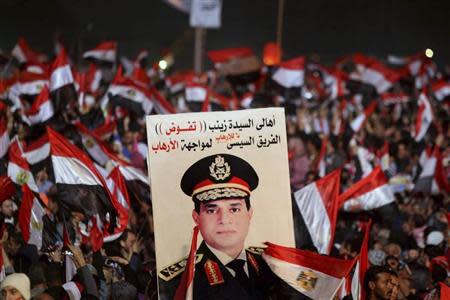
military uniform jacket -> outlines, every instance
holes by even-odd
[[[270,274],[270,270],[263,260],[259,251],[255,248],[251,248],[246,251],[247,257],[248,273],[250,281],[250,288],[246,290],[210,250],[203,241],[197,251],[193,293],[194,299],[202,300],[205,299],[215,299],[220,300],[231,299],[235,300],[244,299],[269,299],[269,280],[266,274]],[[174,296],[184,270],[185,261],[171,266],[161,271],[159,275],[159,294],[161,300],[172,300]]]

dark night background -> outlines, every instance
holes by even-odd
[[[319,54],[326,63],[343,54],[358,52],[375,55],[384,58],[387,54],[410,55],[429,47],[434,50],[436,60],[440,65],[449,63],[450,53],[450,0],[382,0],[378,1],[356,0],[318,0],[312,1],[286,0],[283,36],[284,58],[315,53]],[[24,36],[33,48],[51,53],[54,33],[59,31],[73,57],[94,46],[101,40],[108,39],[118,40],[120,54],[134,58],[140,48],[147,48],[155,60],[164,48],[174,48],[177,68],[192,68],[193,32],[189,27],[189,16],[158,0],[0,0],[0,48],[10,52],[20,34]],[[275,40],[278,1],[274,0],[223,0],[222,29],[207,31],[206,50],[229,47],[249,46],[259,55],[266,42]]]

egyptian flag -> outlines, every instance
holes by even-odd
[[[101,139],[100,137],[95,134],[79,123],[75,123],[75,127],[76,126],[81,136],[83,145],[86,150],[93,159],[100,165],[104,167],[108,161],[112,162],[114,166],[119,166],[121,173],[127,181],[131,181],[135,180],[140,181],[146,185],[148,185],[148,180],[146,175],[140,170],[132,166],[126,161],[121,159],[115,155]]]
[[[337,169],[324,177],[306,186],[294,193],[295,200],[300,213],[314,245],[318,252],[322,254],[327,254],[331,251],[337,217],[338,207],[338,198],[340,186],[340,176],[341,170]]]
[[[339,204],[343,207],[344,211],[354,212],[358,212],[362,210],[372,210],[388,204],[395,200],[394,196],[387,179],[381,168],[378,165],[371,173],[354,184],[352,186],[339,196]]]
[[[103,178],[87,155],[61,135],[47,126],[47,132],[50,144],[51,157],[56,184],[61,195],[61,199],[65,208],[70,210],[75,208],[80,209],[89,219],[97,213],[104,222],[108,213],[113,217],[115,213],[112,204],[112,197]]]
[[[10,140],[7,128],[7,122],[2,119],[0,119],[0,159],[2,159],[8,151],[9,143],[10,145]]]
[[[97,68],[94,64],[90,64],[87,72],[85,73],[74,72],[75,86],[76,90],[79,92],[90,93],[88,94],[96,95],[102,79],[102,75],[101,70]]]
[[[413,191],[418,192],[422,192],[426,193],[437,194],[443,191],[450,193],[450,185],[447,177],[446,176],[442,161],[442,156],[438,147],[435,147],[433,152],[430,154],[422,153],[420,158],[420,162],[422,170],[418,178],[415,183]]]
[[[185,71],[187,72],[178,73],[168,77],[165,81],[166,86],[169,88],[171,94],[173,94],[177,93],[181,91],[185,88],[186,83],[191,82],[196,75],[193,71]]]
[[[37,53],[32,50],[25,39],[21,36],[18,40],[17,44],[15,46],[12,50],[11,55],[17,59],[20,64],[27,62],[32,62],[37,61]]]
[[[46,131],[43,135],[35,139],[23,147],[23,152],[22,156],[26,159],[30,167],[32,173],[35,175],[40,171],[45,168],[49,176],[49,180],[53,181],[54,178],[52,170],[50,155],[50,143],[49,143]]]
[[[150,90],[151,95],[153,96],[154,104],[154,110],[155,110],[157,114],[175,114],[176,112],[175,108],[156,88],[152,87]]]
[[[42,74],[33,73],[25,71],[20,73],[19,82],[20,88],[19,88],[21,96],[22,95],[36,95],[40,94],[45,86],[49,84],[48,76],[46,73]]]
[[[208,94],[208,88],[205,86],[201,84],[195,83],[190,83],[186,86],[185,91],[185,98],[187,102],[195,102],[202,103],[207,100]]]
[[[95,99],[96,92],[92,92],[91,89],[92,84],[90,80],[95,80],[89,76],[96,76],[97,73],[92,74],[86,73],[80,73],[74,72],[75,76],[75,88],[78,93],[78,107],[83,117],[85,117],[94,111],[88,111],[96,102],[96,97]]]
[[[109,155],[108,155],[110,151],[101,139],[101,138],[97,136],[91,131],[85,127],[80,123],[74,123],[79,132],[81,137],[82,143],[86,151],[95,162],[104,167],[109,160]]]
[[[328,256],[318,254],[310,251],[276,245],[270,243],[266,243],[267,247],[262,255],[263,258],[274,274],[291,287],[298,292],[312,299],[334,299],[334,297],[344,283],[346,277],[354,266],[355,260],[343,260]]]
[[[32,125],[45,122],[51,118],[54,114],[53,106],[50,98],[50,94],[47,86],[44,86],[40,93],[37,97],[33,103],[31,107],[25,114],[31,126]]]
[[[439,101],[443,101],[446,98],[450,96],[450,83],[443,80],[439,80],[432,85],[432,90],[436,99]]]
[[[126,185],[123,177],[118,167],[114,167],[106,180],[109,189],[111,193],[114,197],[112,203],[117,213],[117,225],[113,234],[106,234],[104,237],[104,242],[109,242],[115,240],[120,237],[123,232],[127,227],[129,214],[130,202]]]
[[[39,251],[42,245],[42,233],[44,224],[42,219],[45,214],[45,211],[39,200],[33,193],[30,189],[27,184],[23,184],[22,189],[23,193],[22,200],[19,211],[19,225],[25,242],[36,246]]]
[[[53,92],[67,85],[74,83],[74,79],[72,73],[67,55],[66,50],[62,48],[60,52],[54,61],[51,68],[50,75],[50,92]]]
[[[358,71],[357,73],[351,74],[350,78],[374,86],[378,94],[382,94],[392,87],[392,85],[400,79],[400,75],[395,71],[390,69],[385,66],[380,62],[374,58],[367,57],[360,54],[356,54],[353,59]]]
[[[116,61],[117,47],[117,43],[113,41],[106,41],[101,43],[96,47],[88,51],[84,52],[83,57],[83,58],[87,59],[88,58],[92,58],[97,60],[102,61],[113,63]]]
[[[431,106],[428,99],[424,93],[421,93],[419,97],[418,106],[418,110],[416,119],[414,140],[417,142],[421,141],[424,137],[427,131],[433,120],[433,114]]]
[[[371,225],[371,221],[363,224],[362,228],[364,231],[364,236],[360,251],[356,265],[355,272],[354,272],[351,284],[351,292],[353,299],[366,299],[366,291],[363,289],[364,285],[364,280],[365,274],[369,266],[368,255],[368,251],[369,247],[368,247],[370,232]]]
[[[207,55],[210,60],[215,64],[219,64],[226,63],[234,59],[245,57],[254,56],[253,52],[250,48],[244,47],[241,47],[237,48],[229,48],[217,50],[212,50],[207,52]]]
[[[23,185],[26,183],[33,192],[39,193],[39,191],[27,161],[23,156],[21,147],[17,138],[10,144],[9,151],[9,158],[8,169],[7,173],[11,180],[18,185]]]
[[[415,81],[415,85],[417,89],[423,88],[428,82],[430,78],[435,76],[436,70],[436,66],[434,62],[429,58],[425,56],[423,52],[421,52],[414,55],[404,58],[403,61],[404,67],[400,71],[401,76],[409,76],[413,77]]]
[[[191,82],[186,85],[185,92],[185,100],[189,107],[191,111],[210,111],[210,91],[205,85],[198,83]]]
[[[357,132],[361,129],[375,110],[377,106],[377,102],[376,101],[372,101],[369,106],[365,108],[363,113],[361,113],[352,120],[350,124],[351,129],[356,133]]]
[[[149,90],[143,87],[138,85],[132,80],[123,76],[121,67],[119,69],[115,77],[108,89],[102,104],[102,107],[105,108],[110,100],[113,105],[122,107],[138,113],[142,113],[149,114],[152,110],[154,105],[151,94]]]
[[[288,61],[282,62],[279,67],[275,72],[272,77],[273,80],[285,88],[296,88],[300,87],[304,85],[305,61],[305,57],[298,57]]]
[[[44,160],[50,156],[50,146],[47,134],[46,132],[45,134],[38,138],[34,140],[23,148],[23,153],[22,155],[27,161],[30,165],[34,165]]]
[[[402,104],[410,101],[410,98],[408,94],[404,93],[385,93],[381,95],[381,99],[384,105]]]

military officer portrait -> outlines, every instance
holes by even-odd
[[[267,278],[268,267],[263,261],[261,255],[263,249],[254,247],[245,248],[245,242],[252,220],[253,212],[251,195],[252,191],[258,187],[259,178],[253,167],[246,161],[236,156],[228,154],[216,154],[198,160],[185,171],[180,184],[182,190],[193,202],[192,217],[200,232],[203,240],[196,253],[193,292],[194,299],[266,299],[268,285]],[[160,300],[173,299],[186,264],[186,258],[162,269],[159,273],[159,290]]]

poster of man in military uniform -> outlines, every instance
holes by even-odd
[[[237,111],[147,116],[147,127],[149,150],[148,158],[155,228],[155,241],[158,276],[159,299],[173,299],[178,290],[189,288],[180,283],[185,272],[191,243],[199,231],[197,248],[195,252],[193,279],[189,291],[194,299],[265,299],[269,285],[266,276],[270,271],[261,258],[264,242],[269,241],[286,245],[295,246],[290,195],[284,110],[275,108]]]

